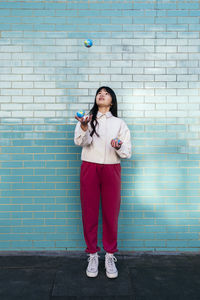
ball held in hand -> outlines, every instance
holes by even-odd
[[[81,118],[85,116],[85,111],[78,111],[77,114],[78,117]]]
[[[114,140],[119,143],[121,142],[121,140],[117,138],[114,139]]]

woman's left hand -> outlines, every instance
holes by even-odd
[[[119,150],[120,149],[122,144],[124,143],[121,141],[119,141],[119,143],[117,138],[114,139],[112,139],[111,142],[111,146],[115,148],[117,150]]]

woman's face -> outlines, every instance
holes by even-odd
[[[112,98],[110,94],[104,89],[101,89],[96,96],[96,103],[98,106],[99,107],[110,107],[112,102]]]

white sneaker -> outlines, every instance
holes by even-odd
[[[116,278],[118,275],[118,271],[115,265],[115,263],[117,260],[115,256],[111,253],[106,253],[105,258],[105,263],[106,273],[107,277],[112,278]]]
[[[89,256],[88,261],[88,263],[89,261],[88,266],[86,270],[86,273],[88,277],[96,277],[98,274],[98,266],[99,264],[98,257],[100,257],[97,252],[93,254],[88,254]]]

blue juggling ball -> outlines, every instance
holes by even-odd
[[[116,140],[119,144],[121,141],[121,140],[117,138],[115,138],[115,142]]]
[[[90,48],[93,44],[92,40],[90,39],[88,39],[84,41],[84,43],[85,47]]]
[[[77,114],[78,117],[81,118],[85,115],[85,111],[78,111]]]

